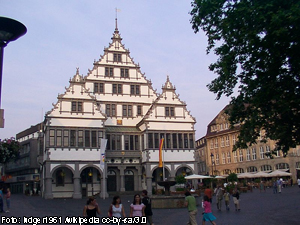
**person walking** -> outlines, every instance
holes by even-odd
[[[297,182],[298,184],[299,189],[300,187],[300,178],[298,178]]]
[[[10,209],[10,201],[11,193],[9,188],[7,188],[7,191],[5,197],[6,195],[6,204],[7,208],[6,212],[8,213]]]
[[[230,193],[226,190],[225,189],[224,198],[226,210],[230,210],[229,205],[230,197]]]
[[[213,193],[212,189],[209,188],[209,186],[206,186],[206,189],[204,191],[204,196],[205,194],[208,198],[210,202],[211,204],[212,202],[212,197]]]
[[[216,191],[217,208],[220,212],[221,210],[221,208],[223,196],[223,190],[221,186],[218,186],[217,190]]]
[[[282,177],[280,180],[278,177],[277,182],[278,193],[282,194],[281,193],[283,181],[282,183]]]
[[[264,191],[265,193],[265,186],[262,180],[260,183],[260,192]]]
[[[205,224],[206,221],[210,221],[213,225],[215,225],[217,224],[213,221],[217,219],[216,218],[212,213],[211,206],[211,202],[210,204],[208,196],[204,195],[203,200],[203,206],[204,210],[202,222],[202,225],[206,225]]]
[[[150,225],[155,225],[153,224],[152,215],[153,215],[152,211],[151,200],[148,196],[147,194],[148,194],[147,190],[143,190],[142,193],[142,202],[145,206],[145,214],[147,221]]]
[[[3,193],[3,189],[4,188],[0,187],[0,213],[3,213],[4,212],[3,207],[3,197],[4,197]]]
[[[188,209],[189,215],[189,222],[186,224],[191,225],[197,225],[196,217],[197,211],[196,200],[194,196],[193,197],[189,191],[186,191],[185,194],[186,198],[185,196],[185,205]]]
[[[94,223],[90,223],[90,219],[97,216],[97,212],[99,214],[101,214],[101,212],[99,207],[97,203],[95,198],[93,197],[89,197],[89,199],[87,201],[86,205],[84,207],[83,212],[83,216],[87,218],[88,220],[88,224],[91,225]]]
[[[112,203],[109,208],[108,213],[108,215],[109,217],[118,218],[126,217],[124,208],[122,204],[121,205],[121,200],[120,196],[114,196],[113,199]],[[112,225],[118,225],[122,223],[120,223],[112,223]]]
[[[142,202],[141,200],[141,196],[139,194],[135,194],[134,197],[133,202],[130,206],[130,217],[140,217],[145,216],[145,206]],[[139,224],[141,224],[141,219],[140,222]]]
[[[238,192],[237,188],[235,188],[232,195],[233,196],[233,200],[235,207],[235,209],[236,211],[240,211],[239,196],[239,190]]]

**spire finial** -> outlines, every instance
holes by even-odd
[[[116,13],[115,24],[115,30],[117,31],[118,30],[117,21],[117,13],[121,11],[120,9],[116,8],[115,9]]]

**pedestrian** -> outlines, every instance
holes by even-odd
[[[221,186],[219,185],[216,191],[217,208],[220,212],[221,211],[221,207],[223,198],[223,190]]]
[[[91,221],[92,219],[90,218],[93,218],[97,216],[97,212],[99,214],[101,214],[101,212],[98,204],[97,203],[95,198],[93,197],[89,197],[85,206],[84,205],[83,216],[86,217],[88,219],[88,223],[87,224],[91,225],[95,224]]]
[[[282,187],[282,177],[280,180],[278,177],[277,182],[278,193],[282,194],[281,193]]]
[[[3,189],[4,188],[0,187],[0,213],[3,213],[4,212],[3,207],[3,197],[4,197],[3,193]]]
[[[260,192],[265,191],[265,186],[262,180],[260,183]]]
[[[277,194],[277,182],[275,179],[273,182],[273,193],[276,194]]]
[[[141,196],[139,194],[135,194],[134,197],[133,202],[130,206],[130,217],[140,217],[145,216],[145,206],[142,202],[141,200]],[[141,223],[141,218],[139,223],[140,225]]]
[[[153,224],[152,215],[153,215],[152,211],[151,200],[148,196],[147,194],[148,194],[147,190],[143,190],[142,193],[142,202],[145,206],[145,214],[147,221],[150,225],[155,225]]]
[[[230,197],[230,193],[226,190],[225,189],[224,198],[226,210],[230,210],[229,205]]]
[[[233,196],[233,200],[235,207],[235,209],[236,211],[240,211],[239,196],[239,190],[238,192],[237,188],[235,188],[232,195]]]
[[[298,178],[297,182],[298,184],[299,189],[300,187],[300,178]]]
[[[186,224],[191,225],[197,225],[196,217],[197,211],[196,200],[194,196],[193,197],[189,191],[186,191],[185,194],[186,198],[185,196],[185,205],[188,209],[189,215],[189,222]]]
[[[208,198],[210,202],[211,204],[212,202],[212,197],[213,193],[212,189],[209,188],[209,186],[206,186],[206,189],[204,191],[204,196],[205,194]]]
[[[6,212],[8,213],[10,209],[10,201],[11,193],[9,188],[7,188],[7,191],[5,197],[6,195],[6,204],[7,208]]]
[[[202,225],[206,225],[205,224],[206,221],[210,221],[213,225],[215,225],[217,224],[213,221],[217,219],[216,218],[212,213],[211,206],[211,202],[210,204],[208,196],[204,195],[203,200],[203,206],[204,210],[202,222]]]
[[[109,217],[118,218],[126,217],[124,208],[122,204],[121,205],[121,200],[120,196],[114,196],[113,199],[112,203],[109,208],[108,213],[108,215]],[[122,223],[120,222],[119,224],[119,222],[117,223],[112,223],[112,225],[118,225]]]
[[[293,179],[291,177],[290,182],[290,186],[293,186]]]

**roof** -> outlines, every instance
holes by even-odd
[[[105,128],[107,133],[136,133],[142,131],[139,128],[135,127],[131,127],[117,126],[106,126]]]

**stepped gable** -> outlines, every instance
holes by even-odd
[[[196,123],[196,119],[189,113],[191,112],[187,110],[186,106],[187,106],[185,102],[180,100],[179,95],[180,94],[176,94],[176,89],[174,85],[173,85],[170,80],[168,75],[165,83],[162,87],[162,92],[152,104],[151,106],[144,117],[143,120],[167,120],[165,119],[172,120],[182,120],[185,122],[189,122]],[[175,111],[175,116],[165,116],[165,107],[174,107],[176,112]],[[157,119],[160,117],[164,117],[164,119]]]
[[[57,98],[57,102],[52,104],[53,106],[52,110],[48,111],[45,116],[52,117],[84,117],[86,118],[93,117],[96,115],[102,119],[106,119],[106,116],[101,112],[100,108],[97,104],[95,96],[91,95],[88,89],[85,88],[85,80],[83,76],[79,74],[79,68],[76,68],[76,74],[69,80],[70,86],[65,88],[66,91],[62,94],[59,94]],[[89,106],[85,105],[82,112],[75,112],[77,113],[72,112],[72,101],[79,101],[85,104],[89,103]]]

